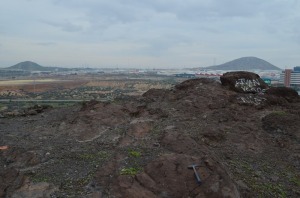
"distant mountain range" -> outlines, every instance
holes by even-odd
[[[200,69],[222,70],[256,70],[254,69],[261,70],[283,70],[262,59],[254,57],[243,57],[238,59],[237,59],[227,62],[223,64],[212,66],[202,68],[198,68]]]
[[[281,70],[281,69],[264,60],[254,57],[243,57],[238,59],[237,59],[227,62],[223,64],[212,66],[207,67],[195,68],[193,69],[201,69],[222,70],[273,70]],[[71,68],[51,67],[46,67],[30,61],[24,61],[26,62],[21,62],[17,64],[3,69],[6,70],[29,71],[27,72],[38,71],[68,71],[72,70]]]
[[[54,67],[45,67],[33,62],[29,61],[24,61],[26,62],[21,62],[17,64],[3,69],[8,70],[28,71],[30,72],[33,71],[65,71],[70,70],[66,68]]]

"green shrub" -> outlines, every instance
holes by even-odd
[[[123,175],[129,175],[133,176],[137,174],[140,170],[139,168],[131,167],[129,168],[125,168],[121,169],[120,174]]]
[[[141,156],[141,153],[138,151],[130,150],[132,151],[129,151],[130,156],[135,157],[137,158]]]

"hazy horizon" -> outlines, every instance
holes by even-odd
[[[10,66],[12,66],[13,66],[20,63],[26,62],[30,62],[35,63],[41,66],[46,67],[52,67],[69,68],[84,68],[101,69],[142,69],[140,70],[145,69],[149,70],[154,69],[194,69],[198,67],[187,67],[189,66],[183,67],[162,67],[164,66],[156,67],[142,67],[126,66],[110,65],[102,67],[100,66],[92,66],[88,65],[76,66],[71,66],[67,67],[62,65],[42,65],[36,62],[26,60],[28,61],[23,61],[15,64]],[[0,68],[4,68],[11,67],[9,66],[1,66],[0,64]],[[199,68],[201,68],[206,69],[205,66],[199,66]],[[209,66],[206,67],[214,66],[218,66],[216,65],[211,65]],[[290,67],[290,69],[291,69],[296,66],[292,66],[294,67]],[[282,69],[289,69],[287,68],[279,68]],[[242,57],[240,58],[244,58],[246,57]],[[219,63],[222,64],[224,63]]]

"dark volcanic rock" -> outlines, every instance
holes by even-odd
[[[160,89],[151,89],[149,90],[142,95],[142,96],[151,100],[161,99],[167,97],[167,95],[166,97],[167,93],[166,90]]]
[[[287,135],[294,139],[295,138],[300,138],[300,129],[299,131],[300,126],[299,119],[300,121],[300,116],[298,115],[288,113],[284,111],[276,111],[274,112],[269,114],[262,119],[262,125],[263,129],[270,133],[274,134]]]
[[[0,197],[10,197],[12,193],[13,192],[21,186],[24,181],[24,176],[19,171],[14,168],[2,168],[1,166],[0,173]]]
[[[272,95],[279,97],[282,97],[287,99],[291,99],[299,97],[297,92],[294,89],[286,87],[273,87],[269,88],[266,92],[267,94]]]
[[[0,120],[0,197],[161,197],[299,197],[300,137],[300,101],[293,91],[281,88],[275,89],[271,88],[263,94],[259,89],[267,89],[267,87],[256,74],[245,72],[226,73],[222,78],[223,84],[210,79],[194,79],[185,81],[168,90],[152,89],[139,97],[107,102],[92,101],[82,104],[65,108],[55,108],[45,111],[38,107],[31,109],[37,112],[41,110],[43,114],[32,116],[17,117]],[[198,164],[197,171],[203,181],[200,186],[195,179],[194,172],[187,167],[193,164]],[[291,103],[288,98],[292,98]]]
[[[214,79],[204,78],[198,78],[196,79],[190,79],[183,82],[175,86],[176,89],[181,90],[193,89],[197,88],[197,86],[205,84],[218,84]]]
[[[202,198],[211,197],[240,197],[240,195],[235,184],[223,168],[212,159],[204,157],[201,158],[183,154],[167,154],[169,155],[164,155],[151,162],[145,167],[144,171],[132,178],[127,176],[122,175],[118,177],[118,187],[114,190],[117,190],[111,195],[118,197],[121,193],[125,197],[171,197],[177,198],[182,197],[204,197]],[[199,185],[195,178],[193,169],[188,168],[189,166],[197,164],[196,170],[200,176],[203,183]]]
[[[48,182],[31,183],[28,181],[26,181],[22,187],[15,192],[12,196],[14,198],[35,198],[48,197],[52,197],[52,194],[59,189],[52,184],[46,183]]]
[[[49,105],[34,105],[34,106],[29,108],[25,111],[25,115],[37,115],[39,113],[43,113],[45,110],[50,109],[53,107]]]
[[[227,86],[232,90],[237,92],[244,93],[257,93],[264,92],[268,87],[268,85],[261,79],[259,75],[255,74],[256,73],[241,71],[237,71],[239,72],[228,72],[224,74],[220,78],[222,85]]]

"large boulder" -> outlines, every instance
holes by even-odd
[[[244,93],[263,93],[268,89],[268,85],[260,78],[260,76],[254,73],[250,72],[240,71],[236,71],[238,72],[228,72],[224,74],[220,78],[222,85],[227,86],[232,90],[237,92]]]

